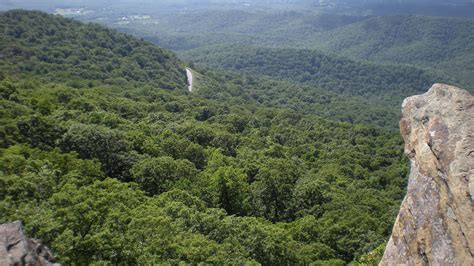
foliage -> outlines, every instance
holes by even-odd
[[[386,248],[386,244],[382,244],[372,251],[362,256],[361,257],[359,260],[360,263],[364,265],[376,265],[379,263],[383,256],[385,248]]]
[[[331,56],[335,54],[358,60],[368,61],[378,64],[398,64],[416,66],[431,71],[440,72],[454,79],[462,86],[473,91],[473,78],[474,42],[473,36],[474,22],[473,18],[454,18],[454,16],[467,12],[472,17],[472,5],[448,5],[438,6],[431,2],[429,9],[423,5],[403,3],[380,4],[365,6],[360,3],[344,3],[343,14],[358,14],[361,6],[370,9],[363,12],[364,16],[352,16],[337,14],[332,9],[329,13],[313,12],[314,6],[306,7],[304,11],[257,10],[253,11],[219,10],[195,11],[192,15],[179,13],[160,17],[144,23],[139,21],[119,26],[110,21],[109,25],[145,38],[164,47],[179,51],[187,51],[197,48],[208,48],[210,44],[219,45],[255,46],[277,48],[317,49]],[[411,14],[418,13],[436,13],[442,16],[398,15],[404,12]],[[397,15],[367,16],[371,12]],[[149,27],[149,22],[160,21],[155,27]]]
[[[0,222],[23,219],[28,234],[43,240],[64,264],[251,264],[280,265],[292,264],[341,265],[348,263],[373,250],[387,239],[406,186],[407,164],[403,154],[402,142],[397,133],[378,127],[327,120],[308,112],[288,108],[287,104],[262,105],[235,97],[220,96],[215,99],[194,94],[154,86],[155,81],[144,78],[131,79],[115,86],[82,76],[78,80],[82,83],[92,85],[79,88],[65,80],[38,76],[34,69],[18,71],[20,64],[29,60],[24,54],[16,57],[17,61],[0,60],[7,75],[0,82],[1,129],[0,170]],[[101,27],[82,24],[35,12],[13,11],[0,14],[1,21],[28,21],[45,29],[63,24],[72,32],[81,31],[86,36],[92,28],[104,32]],[[211,74],[211,81],[205,90],[221,91]],[[246,78],[237,78],[221,86],[226,90]],[[178,69],[170,68],[164,72],[164,77],[173,77]],[[96,74],[113,77],[114,73],[98,70]],[[112,50],[119,49],[121,42],[110,42]],[[103,37],[99,35],[91,45],[99,46]],[[63,62],[57,64],[65,71],[73,71]],[[174,65],[172,56],[160,63]],[[45,68],[56,74],[53,65],[47,64]],[[26,49],[33,49],[34,43],[25,42]],[[134,42],[143,43],[119,33]],[[110,30],[111,37],[118,34]],[[92,63],[90,58],[83,63]]]
[[[119,85],[126,81],[138,84],[147,84],[167,89],[184,88],[185,84],[184,73],[179,62],[171,52],[157,47],[151,44],[105,28],[95,24],[84,24],[57,16],[50,16],[44,13],[31,11],[16,10],[1,13],[0,18],[0,52],[3,56],[0,62],[0,70],[6,74],[21,73],[32,73],[50,80],[66,82],[72,87],[77,88],[91,87],[98,83]]]
[[[304,84],[288,80],[277,80],[272,77],[259,76],[252,74],[239,73],[223,70],[218,71],[199,66],[195,68],[203,75],[196,89],[195,94],[210,99],[231,102],[236,105],[250,102],[259,106],[288,108],[300,113],[317,115],[331,120],[359,124],[368,124],[391,129],[398,128],[399,109],[394,106],[390,108],[380,100],[375,101],[359,96],[344,95],[310,84]],[[234,123],[241,123],[242,118],[234,118]],[[389,100],[394,102],[395,98]]]
[[[425,71],[413,67],[399,66],[383,66],[359,62],[340,57],[328,56],[317,51],[300,49],[278,49],[242,46],[217,46],[198,49],[186,53],[186,58],[192,59],[194,62],[236,71],[248,74],[260,75],[307,84],[323,88],[326,91],[330,91],[340,94],[352,96],[360,96],[387,105],[396,106],[407,96],[427,90],[433,83],[444,81],[440,77]],[[444,79],[445,83],[450,79]]]
[[[134,165],[131,171],[134,181],[140,184],[143,190],[152,195],[160,194],[171,189],[176,182],[184,181],[188,181],[192,182],[197,171],[194,165],[187,160],[175,160],[171,157],[159,157],[155,158],[147,158],[136,163]]]
[[[373,17],[313,36],[317,41],[317,46],[321,49],[357,59],[369,60],[374,62],[399,63],[416,65],[433,68],[444,72],[460,80],[462,84],[470,89],[474,89],[472,86],[474,70],[472,66],[474,51],[474,38],[472,33],[474,29],[474,20],[470,19],[439,17],[407,16],[400,15],[396,16]]]

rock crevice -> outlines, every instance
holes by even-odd
[[[20,221],[3,224],[0,225],[0,266],[17,265],[60,265],[55,263],[52,254],[49,249],[38,240],[24,237],[22,226]]]
[[[403,201],[388,244],[380,265],[474,265],[473,253],[474,249],[474,157],[472,152],[474,148],[474,97],[464,90],[443,84],[435,84],[427,93],[407,98],[402,105],[402,118],[400,122],[400,130],[405,142],[405,153],[411,162],[411,168],[406,197]]]

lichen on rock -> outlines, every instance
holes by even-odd
[[[402,105],[402,118],[400,122],[400,130],[405,142],[405,153],[411,161],[411,169],[406,196],[403,201],[388,244],[380,265],[474,265],[474,137],[474,97],[464,90],[443,84],[435,84],[427,93],[407,98]]]
[[[11,223],[0,224],[0,266],[17,265],[60,265],[55,263],[51,251],[38,240],[30,238],[26,238],[23,233],[22,223],[19,220]]]

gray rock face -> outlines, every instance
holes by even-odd
[[[55,265],[53,257],[49,249],[45,246],[41,244],[38,240],[25,238],[22,228],[22,225],[20,221],[0,225],[0,266],[17,265]]]
[[[411,170],[406,197],[403,201],[387,247],[380,265],[474,265],[474,117],[474,97],[464,90],[443,84],[435,84],[427,93],[407,98],[402,105],[402,118],[400,122],[400,130],[405,142],[405,153],[411,161]]]

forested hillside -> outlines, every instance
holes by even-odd
[[[322,14],[315,16],[311,14],[303,14],[293,11],[281,11],[276,14],[272,12],[253,12],[237,10],[223,10],[217,12],[213,10],[211,11],[196,12],[180,15],[178,19],[172,15],[164,15],[159,18],[161,22],[158,27],[172,31],[177,28],[184,32],[222,32],[242,34],[255,34],[267,36],[273,36],[290,33],[295,36],[303,34],[315,33],[332,29],[359,21],[363,18],[362,17],[339,15],[330,15]]]
[[[194,94],[210,99],[229,102],[234,104],[251,103],[260,106],[286,108],[305,114],[317,115],[335,121],[339,121],[360,124],[372,125],[398,131],[399,110],[398,105],[388,106],[382,101],[377,101],[359,96],[348,96],[311,84],[306,84],[289,80],[278,80],[278,77],[267,77],[259,75],[238,73],[221,69],[215,70],[205,67],[194,66],[197,71]]]
[[[279,11],[255,12],[236,10],[213,10],[211,11],[201,11],[178,13],[167,15],[161,14],[155,18],[145,21],[134,21],[124,24],[113,21],[107,21],[108,24],[121,30],[136,34],[158,44],[177,51],[187,50],[212,44],[229,44],[262,45],[278,47],[284,46],[289,47],[300,47],[307,44],[306,40],[311,39],[317,33],[333,29],[359,21],[365,18],[345,15],[304,13],[293,11]]]
[[[251,77],[236,77],[224,85],[215,76],[218,71],[200,71],[209,80],[201,95],[186,93],[184,65],[170,52],[153,45],[96,25],[89,25],[37,12],[11,11],[1,13],[0,104],[0,223],[18,219],[24,221],[28,235],[44,240],[62,264],[148,264],[179,263],[236,264],[259,263],[265,265],[298,264],[318,264],[341,265],[354,261],[374,263],[387,240],[406,185],[407,165],[398,133],[375,127],[330,121],[315,115],[292,108],[285,103],[261,104],[232,95],[232,88],[246,90],[263,83],[271,85],[273,81],[264,78],[253,85]],[[211,96],[211,90],[217,93],[225,92],[214,100]],[[289,93],[287,89],[273,93]],[[370,256],[364,254],[376,249]]]
[[[33,74],[50,80],[66,82],[74,87],[90,86],[83,81],[87,80],[92,86],[97,83],[118,85],[124,82],[153,85],[168,89],[172,89],[185,87],[186,82],[183,67],[172,53],[146,42],[138,40],[130,36],[118,33],[95,24],[84,24],[68,19],[64,19],[59,17],[55,19],[45,13],[30,11],[14,11],[3,13],[0,19],[0,31],[2,35],[0,42],[0,70],[5,74]]]
[[[314,35],[314,44],[321,49],[358,59],[362,59],[377,62],[385,62],[411,64],[429,67],[440,70],[459,79],[472,88],[474,80],[474,19],[410,16],[388,16],[384,17],[374,17],[322,33]]]
[[[463,86],[473,90],[474,77],[474,18],[464,18],[434,17],[408,15],[376,16],[351,16],[336,14],[324,14],[308,12],[289,12],[277,11],[259,12],[214,10],[155,17],[145,21],[136,21],[123,25],[118,25],[111,21],[110,25],[132,33],[174,50],[181,51],[221,44],[246,45],[281,48],[317,49],[330,55],[335,54],[358,60],[364,60],[376,63],[406,64],[440,71],[460,81]]]
[[[393,65],[377,65],[350,60],[342,57],[328,56],[317,51],[301,49],[282,49],[242,46],[214,46],[192,50],[184,54],[183,57],[205,65],[222,68],[248,74],[263,75],[271,77],[320,87],[327,91],[350,96],[362,96],[377,103],[398,108],[404,97],[425,91],[435,82],[451,82],[450,79],[413,67]]]
[[[8,12],[1,17],[4,36],[1,51],[4,56],[0,66],[4,74],[12,74],[21,76],[27,73],[45,81],[61,81],[75,88],[84,88],[102,84],[117,86],[156,86],[167,89],[180,89],[186,86],[184,66],[173,54],[149,43],[137,40],[129,36],[111,31],[95,24],[84,24],[66,19],[44,23],[50,18],[46,14],[38,12],[28,12],[29,16],[25,17],[25,11]],[[305,86],[272,80],[254,76],[250,79],[236,75],[228,75],[221,71],[214,72],[206,70],[211,86],[200,86],[198,93],[206,98],[228,101],[232,99],[237,102],[252,100],[256,104],[274,107],[284,107],[308,114],[314,114],[338,121],[371,124],[391,128],[398,127],[398,107],[387,110],[384,105],[377,105],[362,98],[346,97],[358,93],[346,93],[347,95],[340,95],[339,77],[334,80],[328,75],[324,84],[330,83],[331,89],[321,86]],[[202,55],[197,54],[196,62],[210,51],[203,51]],[[256,70],[253,74],[260,74]],[[233,51],[235,56],[238,51]]]
[[[207,67],[223,69],[251,77],[251,82],[234,79],[232,86],[225,86],[230,83],[221,78],[222,70],[213,77],[221,83],[219,91],[268,106],[282,106],[342,121],[370,124],[394,128],[398,128],[399,106],[404,97],[424,91],[437,81],[461,86],[472,91],[472,79],[474,71],[472,67],[472,29],[474,24],[472,19],[409,16],[359,17],[334,14],[317,14],[308,12],[213,10],[188,12],[157,16],[143,21],[130,21],[125,24],[120,24],[119,28],[178,51],[182,58]],[[201,89],[200,94],[216,99],[215,90],[205,94]],[[109,22],[113,27],[118,25]],[[361,106],[368,107],[361,110]]]

